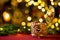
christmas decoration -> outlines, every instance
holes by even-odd
[[[3,15],[4,20],[7,22],[9,22],[11,19],[10,14],[9,14],[6,12],[4,12]]]
[[[1,0],[0,3],[0,35],[6,35],[19,33],[23,33],[32,34],[32,36],[46,36],[48,34],[55,34],[59,32],[60,32],[60,1],[58,0]]]
[[[32,23],[31,29],[32,31],[31,32],[32,36],[46,36],[48,33],[48,28],[47,28],[45,23],[44,23],[32,22],[31,25]]]
[[[40,36],[43,35],[41,36],[46,36],[48,33],[48,29],[46,23],[42,23],[38,26],[40,26],[40,34],[39,32]]]

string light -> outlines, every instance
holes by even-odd
[[[44,7],[45,6],[45,2],[41,2],[41,6]]]
[[[29,16],[28,18],[27,16],[27,20],[30,21],[33,19]]]
[[[24,0],[17,0],[18,3],[22,2]]]
[[[38,9],[41,9],[43,7],[39,6],[38,5]]]
[[[29,7],[29,4],[27,2],[25,6],[28,7]]]
[[[60,2],[58,2],[58,6],[60,6]]]
[[[23,28],[25,29],[27,27],[24,26]]]
[[[20,29],[16,30],[19,32],[20,32]]]
[[[25,0],[25,2],[29,2],[31,0]]]
[[[4,28],[0,28],[0,31],[4,30],[2,29]]]
[[[12,6],[17,6],[18,4],[17,0],[11,0],[12,2],[11,1]]]
[[[30,29],[27,30],[30,31]]]
[[[47,18],[49,16],[46,14],[45,13],[44,18]]]
[[[31,23],[29,22],[28,21],[27,26],[31,26]]]
[[[30,5],[31,5],[35,2],[32,0],[29,2],[27,3]]]
[[[56,18],[55,18],[53,19],[53,23],[55,23],[59,20]]]
[[[56,27],[53,25],[51,25],[51,28],[54,29]]]
[[[40,17],[39,22],[43,22],[43,19],[41,18]]]
[[[41,3],[41,0],[38,0],[38,3]]]
[[[4,21],[8,22],[9,20],[10,22],[10,17],[9,13],[5,12],[3,14]]]
[[[52,2],[55,0],[50,0]]]
[[[60,19],[58,19],[58,23],[60,23]]]
[[[54,5],[54,2],[51,2],[51,5]]]
[[[24,26],[27,24],[24,22],[21,23],[23,27]]]
[[[42,8],[42,12],[45,12],[45,8]]]
[[[60,30],[59,27],[55,27],[57,28],[55,29],[59,31]]]
[[[55,26],[58,26],[58,23],[55,23]]]
[[[25,13],[28,14],[29,12],[28,8],[26,11],[25,9]]]
[[[34,6],[38,6],[40,4],[38,2],[34,2],[33,4]]]

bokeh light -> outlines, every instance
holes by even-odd
[[[18,3],[22,2],[24,0],[17,0]]]
[[[21,25],[24,26],[27,24],[24,22],[22,22]]]
[[[43,19],[41,18],[40,17],[39,22],[43,22]]]
[[[5,12],[3,12],[3,15],[4,21],[9,22],[11,18],[9,13]]]
[[[27,3],[29,4],[30,5],[31,5],[35,2],[33,0]]]
[[[56,23],[55,22],[55,26],[58,26],[60,24]]]
[[[28,31],[31,31],[31,29],[28,29]]]
[[[58,2],[58,6],[60,6],[60,2]]]
[[[52,2],[55,0],[50,0]]]
[[[31,0],[25,0],[25,2],[29,2]]]
[[[29,12],[29,10],[27,8],[25,11],[25,14],[28,14]]]
[[[0,28],[0,31],[4,30],[2,29],[4,28]]]
[[[58,19],[58,23],[60,23],[60,19]]]
[[[29,22],[28,21],[27,26],[31,26],[31,23]]]
[[[51,2],[51,5],[54,5],[54,2]]]
[[[38,5],[38,9],[41,9],[43,7],[39,6]]]
[[[42,12],[45,12],[45,8],[42,8]]]
[[[56,27],[53,25],[51,25],[51,28],[54,29]]]
[[[31,21],[32,19],[29,15],[27,18],[28,21]]]

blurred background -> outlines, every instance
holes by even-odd
[[[46,23],[48,28],[49,28],[50,32],[52,28],[53,31],[53,29],[59,31],[60,31],[60,0],[0,0],[0,23],[1,25],[6,24],[15,24],[25,26],[31,27],[31,22],[38,21],[36,22],[42,23]],[[30,30],[30,29],[29,28],[29,30]],[[55,32],[55,31],[54,30],[54,32]]]

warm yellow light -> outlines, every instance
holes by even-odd
[[[49,27],[53,24],[51,23],[49,23],[48,26]]]
[[[58,25],[58,23],[55,23],[56,28]]]
[[[27,2],[25,6],[28,7],[29,7],[29,4]]]
[[[55,12],[55,10],[53,6],[49,6],[49,11],[52,12],[50,13]]]
[[[25,13],[28,14],[29,12],[28,8],[26,11],[25,9]]]
[[[24,26],[23,28],[25,29],[27,27]]]
[[[23,1],[24,0],[17,0],[18,3],[19,1],[19,3]]]
[[[27,20],[30,21],[33,19],[29,16],[28,18],[27,16]]]
[[[44,7],[45,6],[45,2],[41,2],[41,6]]]
[[[46,5],[45,9],[48,10],[48,7]]]
[[[52,13],[49,9],[47,12],[47,13],[49,16],[53,14]]]
[[[29,4],[30,5],[31,5],[35,2],[33,0],[27,3]]]
[[[51,2],[51,5],[54,5],[54,2]]]
[[[16,30],[19,32],[20,32],[20,29]]]
[[[45,12],[45,8],[42,8],[42,12]]]
[[[54,8],[50,9],[53,11],[51,12],[55,12],[55,9]]]
[[[43,22],[43,19],[41,18],[40,17],[39,22]]]
[[[28,21],[27,26],[31,26],[31,23],[29,22]]]
[[[54,29],[56,27],[53,25],[51,25],[51,28]]]
[[[21,23],[23,27],[24,26],[27,24],[24,22]]]
[[[2,29],[4,28],[0,28],[0,31],[4,30]]]
[[[38,0],[38,3],[41,3],[41,0]]]
[[[38,6],[40,4],[38,2],[34,2],[33,4],[34,6]]]
[[[60,6],[60,2],[58,2],[58,6]]]
[[[29,2],[31,0],[25,0],[25,2]]]
[[[43,7],[39,6],[38,5],[38,9],[41,9]]]
[[[30,29],[27,30],[30,31]]]
[[[14,6],[17,6],[18,4],[19,3],[15,0],[11,0],[12,2],[10,3]]]
[[[60,19],[58,19],[58,23],[60,23]]]
[[[52,2],[55,0],[50,0]]]
[[[47,18],[49,16],[46,14],[45,13],[44,18]]]
[[[59,20],[56,18],[55,18],[53,19],[53,23],[55,23]]]
[[[6,19],[9,17],[9,14],[7,14],[5,15]]]
[[[60,30],[59,27],[55,27],[57,28],[55,29],[59,31]]]
[[[3,15],[4,21],[8,22],[9,20],[10,22],[10,15],[6,12],[4,12]]]

